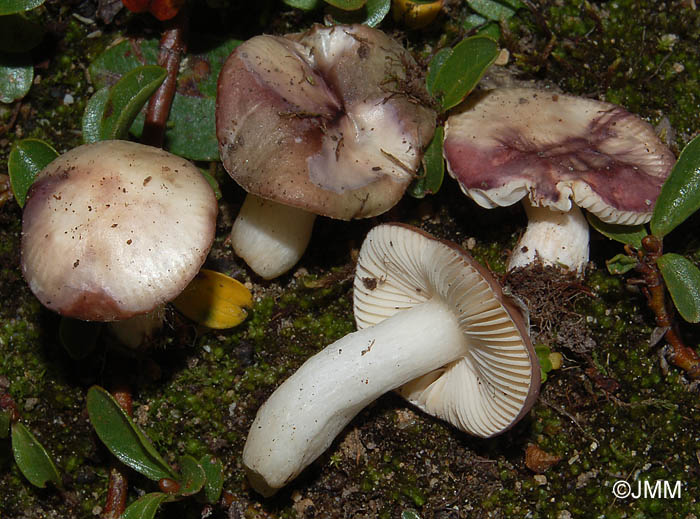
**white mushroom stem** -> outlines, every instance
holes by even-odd
[[[581,274],[589,258],[589,229],[588,224],[581,210],[574,204],[568,212],[561,212],[541,207],[535,207],[524,201],[525,210],[528,217],[527,229],[516,246],[509,260],[507,271],[533,264],[538,257],[544,265],[553,265],[566,268]]]
[[[401,311],[376,325],[350,334],[335,342],[308,360],[272,394],[259,410],[250,430],[243,454],[243,462],[252,486],[264,496],[272,495],[296,476],[330,446],[333,440],[358,412],[381,395],[464,355],[466,340],[453,313],[442,300],[432,299],[413,307]]]
[[[123,345],[133,349],[138,348],[162,328],[165,314],[165,305],[158,305],[153,311],[126,319],[109,323],[112,333]]]
[[[299,261],[309,243],[314,222],[316,215],[304,210],[267,200],[248,194],[234,223],[231,233],[231,243],[237,255],[244,259],[251,269],[265,279],[272,279],[288,271]]]

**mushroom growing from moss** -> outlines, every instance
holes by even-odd
[[[657,136],[649,124],[618,106],[599,101],[532,89],[502,88],[469,97],[469,102],[447,120],[444,150],[449,172],[459,183],[464,193],[485,208],[511,205],[522,199],[528,218],[528,226],[509,260],[508,270],[530,264],[538,257],[544,264],[559,265],[580,273],[588,260],[589,229],[585,218],[577,206],[586,209],[606,223],[632,225],[649,222],[655,202],[675,160],[673,155]]]
[[[402,224],[387,224],[375,227],[367,236],[360,251],[354,285],[354,308],[358,331],[345,336],[309,359],[271,395],[259,410],[250,430],[243,453],[243,462],[253,488],[265,496],[271,495],[294,478],[326,449],[337,435],[358,412],[381,395],[394,389],[422,410],[447,421],[461,430],[482,437],[491,437],[510,428],[527,413],[539,393],[540,369],[528,335],[527,324],[517,305],[504,295],[496,280],[464,251],[452,243],[439,240],[417,229]]]
[[[400,198],[418,170],[423,151],[434,131],[436,114],[418,101],[424,92],[407,87],[415,62],[403,47],[380,31],[361,25],[318,27],[304,33],[284,36],[257,36],[237,47],[225,64],[219,76],[216,117],[221,158],[228,172],[249,194],[233,227],[231,238],[233,249],[257,273],[268,280],[280,275],[296,264],[308,244],[316,214],[345,220],[375,216],[389,210]]]
[[[117,333],[129,345],[137,345],[154,321],[159,324],[158,308],[178,295],[198,272],[214,240],[217,205],[213,190],[195,166],[188,161],[160,149],[131,142],[114,140],[79,146],[55,159],[38,174],[29,192],[23,215],[22,240],[22,271],[32,291],[43,305],[64,316],[87,321],[123,322],[129,320],[131,325]],[[141,323],[142,328],[134,328],[134,323]]]

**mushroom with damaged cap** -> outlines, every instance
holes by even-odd
[[[439,240],[417,229],[401,224],[383,224],[371,230],[361,247],[354,284],[354,310],[358,331],[345,336],[309,359],[271,395],[261,407],[250,429],[243,453],[243,462],[252,486],[261,494],[269,496],[288,483],[324,451],[357,413],[384,393],[396,389],[405,398],[426,412],[447,421],[461,430],[482,437],[490,437],[508,430],[529,411],[539,393],[540,371],[536,355],[528,336],[527,325],[518,305],[505,296],[496,280],[467,253],[452,243]]]
[[[528,226],[509,259],[508,270],[532,264],[538,256],[546,265],[562,265],[580,274],[588,261],[589,232],[587,222],[578,206],[589,211],[606,223],[636,225],[650,220],[654,204],[675,160],[673,155],[657,136],[650,124],[617,106],[599,101],[532,89],[499,88],[471,96],[461,110],[447,118],[444,154],[450,174],[458,181],[464,193],[485,209],[511,205],[522,199],[528,218]]]
[[[267,280],[279,276],[296,264],[308,245],[316,214],[347,220],[377,216],[396,204],[414,177],[435,127],[435,113],[417,100],[425,92],[408,89],[408,75],[415,62],[404,48],[381,31],[362,25],[339,25],[331,27],[317,26],[304,33],[281,37],[265,35],[252,38],[236,48],[223,67],[218,82],[216,119],[221,158],[229,174],[249,193],[233,226],[231,240],[234,250],[257,273]]]
[[[38,174],[29,192],[23,215],[22,240],[22,271],[32,291],[43,305],[64,316],[87,321],[120,322],[115,331],[122,342],[135,348],[155,326],[160,326],[159,309],[178,295],[198,272],[214,240],[217,206],[213,190],[197,168],[188,161],[158,148],[126,141],[112,140],[79,146],[56,158]]]

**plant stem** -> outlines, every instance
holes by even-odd
[[[651,235],[645,237],[642,241],[642,250],[638,251],[636,256],[638,260],[636,270],[643,276],[644,286],[643,292],[647,299],[648,306],[655,314],[657,326],[667,329],[665,336],[666,341],[672,349],[670,360],[672,364],[684,370],[691,379],[700,379],[700,358],[695,350],[685,345],[680,335],[677,322],[674,316],[673,308],[669,306],[669,302],[666,296],[665,285],[657,264],[657,259],[662,255],[663,245],[660,239]],[[634,254],[628,249],[628,254]]]
[[[164,22],[164,29],[160,42],[158,64],[166,69],[167,75],[164,81],[155,93],[151,97],[148,105],[143,133],[141,139],[141,143],[163,148],[165,137],[166,126],[177,85],[177,77],[182,56],[185,54],[189,20],[187,8],[183,7],[173,19]]]

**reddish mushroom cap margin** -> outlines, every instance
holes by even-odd
[[[660,140],[650,125],[618,106],[598,101],[538,90],[505,88],[492,90],[473,96],[461,111],[448,119],[444,151],[450,173],[460,184],[464,192],[485,208],[510,205],[529,195],[531,204],[568,212],[572,202],[596,215],[605,222],[632,225],[648,221],[661,188],[675,160],[674,156]]]
[[[42,304],[63,315],[84,320],[113,321],[148,312],[177,296],[198,272],[206,257],[214,238],[217,204],[213,191],[196,167],[186,160],[157,148],[126,141],[103,141],[78,147],[57,158],[39,173],[30,191],[23,217],[22,244],[22,270],[31,289]]]
[[[418,168],[422,154],[434,131],[435,113],[417,102],[402,86],[406,77],[406,64],[414,64],[413,59],[403,47],[380,31],[361,25],[326,27],[317,26],[306,33],[285,37],[257,36],[239,46],[226,62],[219,77],[217,101],[217,131],[223,163],[229,173],[247,191],[261,197],[323,215],[341,219],[368,217],[383,213],[399,200]]]
[[[447,421],[463,431],[483,437],[499,434],[511,427],[529,411],[539,394],[540,382],[539,364],[528,334],[528,327],[517,304],[506,296],[494,278],[466,252],[451,242],[439,240],[417,229],[401,224],[389,224],[376,227],[368,234],[359,256],[354,286],[355,317],[358,329],[370,327],[403,310],[434,298],[441,298],[457,315],[468,346],[462,358],[410,382],[399,389],[399,393],[422,410]]]

